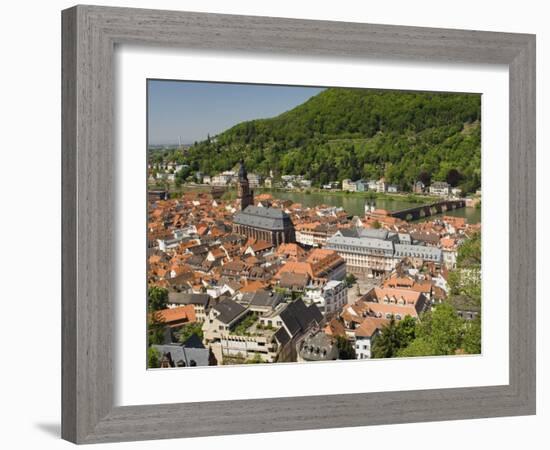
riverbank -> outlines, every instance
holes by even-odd
[[[363,217],[366,204],[374,201],[376,208],[394,211],[434,203],[442,198],[432,196],[407,193],[388,193],[332,191],[313,188],[292,190],[272,188],[254,188],[255,194],[258,195],[267,193],[276,198],[302,204],[305,207],[315,207],[323,204],[343,208],[349,215]],[[467,218],[469,223],[478,223],[481,219],[481,209],[472,203],[471,207],[450,211],[444,214]],[[177,187],[170,185],[169,192],[172,198],[180,196],[186,191],[209,192],[213,186],[193,183]],[[227,186],[221,198],[225,201],[230,201],[236,198],[237,193],[235,186]]]
[[[365,201],[369,199],[375,200],[402,201],[410,203],[426,204],[436,202],[440,197],[407,193],[380,193],[371,191],[361,192],[355,192],[336,190],[325,190],[316,188],[300,189],[293,190],[273,188],[258,188],[254,190],[259,193],[279,193],[281,192],[293,194],[306,194],[304,195],[317,194],[327,196],[348,197],[353,198],[355,197],[364,199]]]
[[[427,195],[408,193],[403,192],[395,193],[382,193],[370,191],[360,192],[354,192],[338,190],[325,190],[317,188],[297,189],[271,188],[258,187],[253,189],[257,194],[262,193],[279,193],[305,195],[315,194],[327,196],[358,198],[366,200],[380,200],[397,201],[410,203],[423,204],[433,203],[441,199],[440,197]],[[209,191],[212,186],[201,184],[187,184],[177,187],[173,184],[169,183],[168,190],[170,194],[181,194],[187,190],[204,191]],[[236,186],[221,186],[226,188],[226,194],[230,197],[234,197],[230,194],[236,191]],[[148,188],[159,188],[159,185],[152,185]]]

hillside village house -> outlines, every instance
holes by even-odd
[[[225,186],[229,184],[232,180],[234,178],[230,175],[226,174],[219,174],[212,177],[211,178],[211,184],[215,186]]]
[[[344,179],[342,182],[342,189],[343,191],[356,192],[357,190],[357,186],[355,182],[350,179]]]
[[[429,188],[429,193],[433,195],[442,196],[440,197],[445,197],[450,195],[450,185],[446,182],[436,181],[431,184]]]
[[[413,193],[420,194],[424,193],[426,187],[424,183],[422,181],[418,180],[413,185]]]
[[[250,188],[257,188],[261,186],[262,182],[262,176],[259,174],[252,173],[248,173],[248,179]]]
[[[387,191],[387,186],[388,186],[384,178],[382,178],[376,182],[375,189],[376,192],[383,193]]]
[[[356,186],[356,191],[359,192],[364,192],[368,191],[368,183],[366,180],[360,179],[355,182]]]
[[[457,187],[453,187],[455,188],[451,188],[451,193],[453,196],[458,198],[459,197],[462,195],[462,189],[461,189]]]

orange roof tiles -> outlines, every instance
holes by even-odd
[[[415,305],[420,299],[422,294],[419,292],[407,289],[387,288],[383,288],[375,287],[365,294],[362,299],[365,301],[369,301],[372,299],[379,302],[383,302],[385,298],[390,299],[394,299],[396,303],[400,300],[407,304]]]
[[[292,257],[297,259],[302,257],[307,253],[304,249],[297,244],[293,243],[288,243],[280,245],[277,249],[277,255],[282,256]]]
[[[187,305],[174,308],[170,308],[157,311],[156,313],[161,321],[169,325],[175,322],[195,322],[196,318],[194,309],[193,305]]]
[[[306,274],[313,278],[314,277],[312,267],[310,263],[305,262],[301,262],[289,261],[281,267],[275,276],[275,278],[280,278],[281,275],[286,272]]]
[[[264,289],[267,285],[257,280],[253,280],[251,281],[247,281],[247,283],[239,290],[243,293],[248,292],[255,292],[259,290]]]
[[[361,323],[355,330],[355,335],[359,337],[372,337],[376,331],[382,329],[382,327],[389,323],[389,320],[384,318],[366,317]]]
[[[345,329],[344,325],[338,319],[334,318],[325,326],[324,331],[327,335],[334,336],[346,336]]]

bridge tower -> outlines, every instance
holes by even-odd
[[[369,215],[369,213],[373,212],[376,208],[376,203],[374,199],[371,200],[373,201],[367,199],[365,203],[364,210],[364,214],[365,216]]]

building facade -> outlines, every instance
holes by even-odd
[[[327,282],[324,286],[320,286],[313,289],[307,289],[304,296],[304,301],[308,303],[315,303],[321,312],[326,317],[332,317],[334,314],[339,313],[347,302],[347,294],[348,292],[344,281],[332,280]]]
[[[353,192],[357,191],[357,186],[355,182],[350,179],[344,179],[342,182],[342,190],[345,191]]]
[[[450,193],[450,186],[448,183],[444,182],[434,182],[430,185],[429,190],[430,194],[439,196],[444,197],[449,195]]]
[[[259,188],[262,183],[262,179],[261,175],[253,173],[249,173],[247,179],[248,177],[249,187],[252,188]]]
[[[401,244],[399,234],[383,230],[365,229],[352,229],[344,232],[340,231],[327,240],[327,248],[336,251],[346,262],[347,272],[360,276],[364,275],[378,277],[392,271],[401,260],[407,257],[435,263],[439,265],[442,263],[442,251],[438,248],[419,245]]]
[[[280,209],[251,206],[247,206],[245,210],[239,212],[234,216],[233,223],[233,232],[248,237],[269,242],[274,246],[278,246],[285,243],[295,242],[295,230],[290,216]]]

